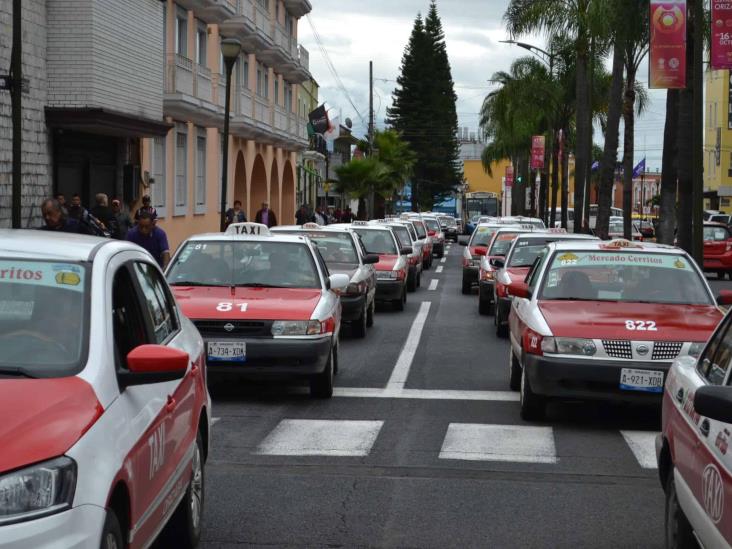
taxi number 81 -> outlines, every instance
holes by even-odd
[[[625,320],[626,330],[633,331],[658,331],[656,326],[656,322],[652,321],[632,320]]]
[[[230,302],[221,302],[216,306],[216,310],[220,312],[231,312],[236,306],[242,312],[246,312],[248,307],[248,303],[241,303],[237,304]]]

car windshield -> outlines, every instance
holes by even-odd
[[[172,286],[218,286],[304,288],[321,288],[321,281],[310,249],[306,243],[270,242],[261,240],[255,241],[192,241],[187,242],[167,271],[167,279]]]
[[[371,254],[384,255],[397,255],[398,253],[394,239],[389,230],[377,229],[368,229],[356,228],[355,231],[360,237],[367,252]]]
[[[515,238],[518,233],[501,233],[495,237],[489,251],[487,255],[492,256],[505,256],[508,251],[510,247],[512,242]]]
[[[703,237],[704,241],[726,241],[729,237],[729,233],[728,229],[724,227],[708,226],[703,226]]]
[[[499,227],[478,226],[473,233],[469,246],[473,247],[482,246],[487,246],[493,236],[499,229]]]
[[[427,232],[425,228],[425,227],[421,221],[415,221],[411,221],[417,233],[419,239],[423,239],[427,236]]]
[[[510,255],[507,259],[506,267],[531,267],[536,259],[547,244],[558,240],[559,239],[550,237],[544,238],[524,238],[518,237]]]
[[[283,232],[289,232],[292,234],[304,234],[314,242],[319,250],[328,267],[336,269],[349,268],[354,268],[359,265],[358,254],[354,244],[353,238],[349,233],[343,232],[307,231],[277,231],[278,233]]]
[[[428,219],[424,221],[424,222],[427,227],[429,231],[433,231],[438,232],[440,231],[440,227],[439,223],[435,220],[431,219]]]
[[[446,227],[455,227],[456,225],[456,220],[453,218],[442,217],[444,218],[440,218],[440,222],[441,226]]]
[[[0,377],[7,375],[24,375],[30,377],[63,377],[76,374],[83,369],[88,338],[88,320],[89,298],[87,267],[80,263],[54,262],[26,260],[0,259],[0,354]]]
[[[686,256],[625,250],[612,251],[557,251],[551,259],[548,270],[544,276],[540,299],[549,300],[613,301],[620,302],[641,302],[670,304],[713,305],[712,301],[702,278]]]
[[[406,226],[399,225],[397,226],[392,226],[392,230],[396,235],[399,241],[400,247],[409,247],[412,245],[408,230],[407,230]]]

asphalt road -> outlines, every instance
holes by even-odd
[[[640,408],[620,408],[603,404],[552,404],[546,422],[530,424],[519,419],[518,395],[508,390],[508,343],[496,338],[491,318],[478,316],[477,297],[460,295],[461,247],[453,244],[445,260],[423,274],[422,287],[409,296],[405,312],[379,310],[375,324],[364,341],[342,336],[336,397],[327,401],[310,400],[305,389],[296,385],[239,383],[214,388],[213,450],[207,468],[203,547],[214,549],[233,547],[532,547],[662,548],[664,496],[657,478],[653,440],[661,421],[656,410]],[[712,281],[715,291],[732,283]],[[436,280],[436,290],[427,289]]]

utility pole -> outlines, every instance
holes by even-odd
[[[692,138],[693,142],[692,159],[692,240],[691,244],[692,256],[700,266],[703,261],[703,114],[704,109],[703,100],[703,75],[704,3],[700,0],[693,0],[693,43],[694,47],[693,56],[693,87]]]
[[[12,154],[12,201],[11,205],[12,215],[12,228],[21,228],[21,203],[22,181],[22,91],[23,87],[22,68],[22,33],[21,0],[13,0],[13,33],[10,75],[10,86],[13,133]]]
[[[369,63],[369,115],[368,132],[369,152],[370,156],[374,154],[374,121],[373,98],[373,63],[371,60]],[[367,216],[371,219],[374,215],[374,187],[372,182],[369,187],[368,208]]]

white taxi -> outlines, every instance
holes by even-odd
[[[165,528],[165,547],[194,547],[200,538],[204,498],[204,462],[208,454],[211,411],[207,388],[202,339],[193,325],[181,314],[158,266],[147,252],[128,242],[46,232],[1,230],[0,241],[0,415],[0,549],[148,547]]]
[[[341,304],[337,293],[347,289],[350,279],[346,274],[329,274],[326,264],[314,243],[303,235],[273,235],[265,225],[254,223],[237,223],[229,226],[226,232],[196,235],[182,243],[166,270],[166,275],[181,308],[198,328],[205,342],[209,375],[213,378],[240,377],[293,377],[309,380],[311,396],[328,399],[333,394],[333,377],[338,368],[339,337],[341,325]]]

